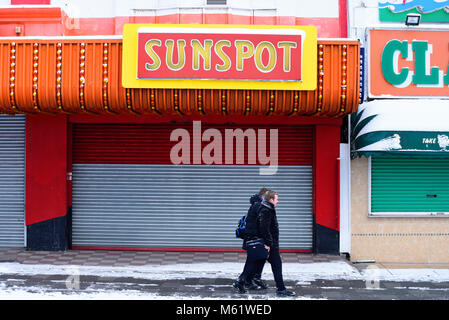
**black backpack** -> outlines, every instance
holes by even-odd
[[[261,203],[259,202],[251,202],[251,207],[249,208],[247,213],[239,220],[238,225],[235,231],[236,238],[238,238],[245,239],[247,235],[250,235],[248,233],[254,232],[253,227],[251,224],[255,222],[252,216],[251,216],[249,220],[250,225],[249,232],[248,229],[248,225],[247,227],[248,219],[248,215],[250,214],[254,215],[255,213],[257,217],[257,213],[259,210],[259,208],[256,209],[254,206],[258,203]],[[256,210],[258,211],[253,211]]]

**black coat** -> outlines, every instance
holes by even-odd
[[[275,209],[273,204],[269,202],[264,200],[262,201],[257,215],[258,221],[258,237],[262,238],[265,244],[271,248],[275,248],[279,249],[279,227],[278,223]]]
[[[257,213],[260,205],[262,201],[261,197],[259,195],[255,194],[250,199],[250,207],[248,210],[246,222],[246,229],[245,238],[243,242],[243,247],[245,250],[245,245],[247,240],[250,240],[256,238],[258,234],[257,217]]]

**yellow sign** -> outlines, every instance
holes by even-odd
[[[123,33],[123,56],[122,85],[127,88],[182,88],[227,89],[308,90],[315,90],[317,81],[317,32],[315,26],[273,26],[251,25],[170,25],[126,24]]]

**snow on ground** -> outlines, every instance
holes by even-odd
[[[171,280],[193,278],[221,278],[236,279],[243,269],[243,263],[211,263],[129,266],[89,266],[67,265],[21,264],[15,263],[0,263],[0,274],[23,275],[58,275],[97,276],[111,278],[128,277],[137,279],[166,280]],[[0,283],[0,300],[16,299],[25,300],[44,299],[71,300],[78,299],[121,300],[131,299],[135,300],[142,299],[148,300],[169,299],[205,299],[201,296],[163,295],[135,290],[115,290],[111,289],[101,290],[97,288],[88,288],[74,292],[62,292],[58,290],[53,291],[37,286],[29,286],[25,289],[19,285],[7,287],[5,283]],[[360,276],[357,270],[347,263],[341,261],[325,263],[283,263],[283,270],[284,280],[295,280],[301,283],[306,283],[317,278],[324,279],[355,278]],[[273,295],[254,295],[241,297],[245,299],[264,299],[278,298]],[[273,279],[270,266],[267,262],[263,275],[265,279]],[[310,299],[310,298],[298,296],[294,299]],[[235,299],[231,294],[228,298]],[[213,297],[209,299],[221,299]],[[214,287],[213,283],[210,287]]]
[[[34,265],[15,263],[0,263],[0,274],[17,274],[30,275],[34,274],[51,275],[68,275],[72,274],[96,276],[115,277],[129,277],[143,279],[163,280],[167,279],[204,278],[236,278],[242,271],[243,263],[207,263],[185,264],[133,266],[119,267],[121,266],[86,266],[64,265],[46,265],[44,264]],[[333,262],[311,263],[283,263],[283,270],[284,280],[305,280],[309,281],[317,278],[324,279],[345,279],[360,278],[360,274],[357,269],[342,261],[337,261]],[[264,276],[268,277],[272,276],[270,265],[267,263],[264,269]]]
[[[169,280],[195,278],[220,278],[235,279],[242,272],[243,263],[209,263],[187,264],[128,266],[118,267],[96,266],[54,265],[34,265],[15,263],[0,263],[0,274],[23,275],[61,275],[96,276],[112,278],[128,277],[138,279]],[[296,285],[307,284],[317,279],[330,280],[342,279],[343,280],[378,281],[442,282],[449,281],[449,269],[390,269],[378,268],[374,264],[360,271],[347,262],[341,261],[310,263],[283,263],[284,280],[296,281]],[[101,290],[97,288],[87,288],[77,292],[61,292],[61,290],[52,290],[36,286],[22,287],[24,286],[0,283],[0,300],[15,299],[28,300],[39,299],[56,299],[60,300],[89,299],[109,300],[144,299],[148,300],[167,299],[205,299],[199,296],[163,295],[137,290],[113,290],[109,289]],[[264,269],[263,278],[268,280],[273,278],[270,266],[268,263]],[[244,299],[266,299],[266,297],[254,295]],[[308,299],[300,296],[295,299]]]
[[[362,270],[361,274],[362,278],[367,279],[374,279],[384,281],[394,281],[398,282],[402,281],[419,282],[445,282],[449,281],[449,269],[406,269],[382,269],[371,268]]]
[[[18,287],[14,287],[4,288],[4,285],[0,284],[0,300],[179,300],[186,299],[186,297],[172,295],[174,296],[165,296],[152,293],[142,292],[131,290],[122,290],[118,291],[106,290],[101,291],[97,290],[93,291],[76,291],[65,293],[58,291],[53,292],[37,287],[30,287],[25,290]],[[199,297],[190,297],[187,299],[199,299]]]
[[[112,277],[129,277],[139,279],[163,280],[193,278],[236,278],[242,271],[243,263],[207,263],[185,264],[132,266],[96,266],[29,264],[12,263],[0,263],[0,274],[45,275],[69,275],[73,274],[82,275]],[[283,270],[284,280],[297,280],[312,281],[316,279],[332,280],[336,279],[357,280],[376,279],[387,281],[414,281],[418,282],[425,281],[440,282],[449,281],[449,269],[439,269],[414,268],[403,269],[379,268],[374,265],[360,271],[347,262],[341,261],[334,261],[330,262],[310,263],[283,263]],[[264,268],[263,277],[272,278],[271,266],[267,263]]]

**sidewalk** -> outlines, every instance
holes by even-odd
[[[158,265],[180,264],[203,263],[222,263],[227,262],[244,263],[246,256],[246,252],[209,252],[145,251],[82,250],[52,251],[27,251],[26,249],[6,248],[0,248],[0,262],[17,262],[23,264],[40,264],[63,265],[102,266],[129,266]],[[320,255],[293,253],[281,253],[283,263],[309,263],[339,261],[345,261],[343,257],[328,255]]]
[[[234,299],[255,300],[280,299],[275,293],[275,285],[269,263],[265,266],[262,277],[270,287],[266,290],[253,290],[241,296],[231,285],[241,272],[246,258],[245,253],[235,252],[168,252],[146,251],[101,251],[71,250],[63,252],[29,251],[22,249],[0,249],[0,299],[104,299],[187,300]],[[449,300],[449,266],[443,265],[354,264],[339,256],[290,253],[282,253],[285,286],[296,293],[295,297],[281,299],[309,300],[343,300],[440,299]]]

